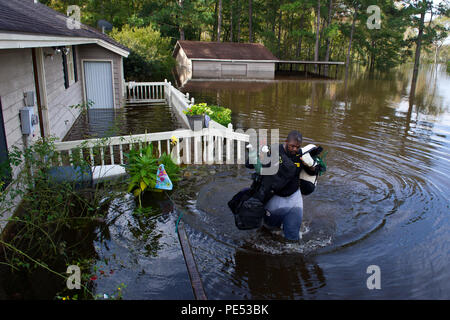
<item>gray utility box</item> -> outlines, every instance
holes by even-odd
[[[37,115],[35,115],[34,111],[34,107],[24,107],[20,109],[20,116],[21,122],[22,134],[27,135],[32,135],[34,131],[34,127],[37,123]]]

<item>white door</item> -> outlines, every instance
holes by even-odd
[[[112,81],[112,62],[96,61],[84,61],[84,71],[86,95],[87,100],[94,103],[90,108],[114,108],[113,88]]]

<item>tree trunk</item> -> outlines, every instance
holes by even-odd
[[[277,50],[278,54],[278,58],[281,58],[281,30],[282,18],[281,1],[280,2],[279,14],[278,23],[278,48]]]
[[[332,12],[332,4],[333,4],[332,0],[329,0],[328,16],[327,27],[327,28],[330,26],[332,18],[333,13]],[[327,37],[326,42],[326,48],[325,61],[327,61],[328,63],[330,56],[330,37]],[[328,76],[328,72],[329,66],[327,65],[325,65],[324,71],[324,75],[327,76]]]
[[[320,0],[318,0],[317,13],[316,33],[315,50],[314,57],[314,61],[318,61],[319,59],[319,42],[320,16]],[[315,73],[317,73],[318,68],[318,64],[315,64]]]
[[[240,42],[241,32],[241,21],[240,17],[241,13],[241,9],[240,0],[237,0],[238,6],[238,7],[237,24],[238,22],[237,30],[237,40],[238,44]]]
[[[218,26],[217,22],[218,18],[218,13],[217,15],[218,7],[218,0],[216,0],[215,5],[214,17],[214,21],[212,37],[212,41],[216,41],[217,30]]]
[[[419,31],[418,36],[416,42],[415,61],[414,64],[413,73],[410,92],[410,100],[414,100],[415,93],[417,80],[420,61],[421,45],[423,34],[424,27],[425,9],[421,14],[420,18]]]
[[[347,81],[348,77],[349,66],[350,62],[350,56],[352,44],[352,42],[355,26],[357,15],[357,10],[358,9],[354,8],[355,12],[354,12],[351,30],[350,36],[349,45],[346,58],[346,64],[345,77],[345,81]]]
[[[302,43],[302,35],[299,36],[298,44],[296,52],[296,57],[299,58],[300,58]],[[299,27],[300,31],[302,31],[304,23],[304,14],[302,14],[300,18],[300,22]]]
[[[372,51],[370,56],[370,60],[369,73],[373,73],[375,65],[375,55],[373,51]],[[375,44],[376,44],[374,40],[372,40],[371,43],[371,48],[373,49],[375,48]]]
[[[218,19],[217,36],[217,42],[220,42],[221,40],[221,36],[222,18],[222,0],[219,0],[218,11]]]
[[[183,27],[181,22],[180,24],[179,27],[180,40],[185,40],[185,35]],[[185,0],[179,0],[178,3],[179,7],[180,5],[181,13],[183,9],[183,1]],[[183,21],[182,17],[180,20]]]
[[[252,0],[249,0],[249,42],[252,43],[253,41],[252,20]]]
[[[229,37],[231,43],[232,41],[233,43],[233,0],[231,0],[230,3],[230,39]]]

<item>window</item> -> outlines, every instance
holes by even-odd
[[[76,62],[76,54],[75,47],[73,46],[67,46],[62,49],[64,80],[64,84],[66,89],[71,85],[78,81]]]

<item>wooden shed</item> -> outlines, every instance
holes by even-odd
[[[260,79],[273,79],[275,74],[275,64],[278,59],[262,44],[254,43],[214,42],[178,40],[176,44],[173,53],[173,57],[176,58],[177,66],[177,72],[180,79],[180,83],[184,84],[187,80],[195,78],[209,78],[224,79],[237,78]]]

